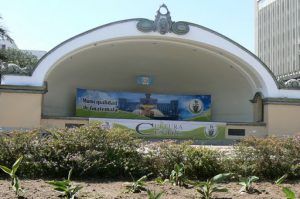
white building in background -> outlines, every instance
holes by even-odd
[[[256,53],[259,58],[266,63],[276,76],[279,78],[287,79],[300,77],[300,63],[299,59],[300,53],[300,0],[255,0],[256,12],[256,26],[255,24],[256,32],[255,36],[256,38]]]
[[[0,49],[5,49],[10,48],[19,49],[15,43],[5,39],[0,39]],[[22,51],[31,53],[31,54],[35,56],[39,59],[44,55],[48,52],[47,51],[37,50],[22,50]]]

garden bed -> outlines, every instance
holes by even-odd
[[[129,131],[117,128],[106,130],[96,125],[72,129],[34,130],[27,132],[14,132],[0,135],[0,160],[1,170],[0,175],[4,180],[0,180],[0,198],[16,198],[12,189],[11,184],[7,179],[8,175],[15,180],[13,186],[18,194],[21,188],[25,188],[24,197],[37,199],[46,198],[57,198],[59,194],[52,190],[51,186],[46,183],[45,179],[63,179],[67,177],[68,172],[72,170],[72,179],[82,179],[82,183],[77,181],[83,188],[78,192],[78,198],[119,198],[130,199],[147,198],[147,192],[132,194],[126,193],[124,182],[117,179],[129,181],[133,178],[137,180],[132,187],[140,186],[141,179],[148,175],[148,179],[157,179],[157,182],[151,181],[146,183],[145,188],[157,192],[164,191],[164,196],[160,199],[200,198],[200,194],[193,188],[187,189],[171,185],[170,182],[180,185],[209,180],[207,184],[201,186],[203,190],[214,190],[213,196],[217,198],[285,198],[284,194],[280,187],[272,182],[284,175],[282,182],[296,182],[280,186],[291,188],[290,192],[295,191],[298,199],[300,195],[300,137],[277,138],[271,137],[262,139],[253,137],[246,138],[234,146],[223,147],[213,147],[191,146],[191,142],[179,143],[170,141],[154,142],[149,142],[138,139]],[[68,194],[78,191],[77,187],[69,185],[69,181],[64,181],[62,186],[62,182],[51,182],[58,189],[63,190]],[[231,182],[240,180],[245,183],[247,191],[252,190],[251,183],[256,182],[255,187],[260,193],[248,194],[240,194],[241,185]],[[222,185],[228,189],[228,193],[215,193],[221,190],[216,187],[212,189],[214,183],[220,183],[225,181],[230,182]],[[161,185],[156,182],[164,183],[163,179],[170,179],[166,184]],[[17,176],[21,178],[21,187],[19,186]],[[30,179],[42,179],[44,180],[28,180]],[[86,180],[92,178],[98,180]],[[111,181],[103,181],[107,178]]]
[[[116,181],[98,181],[90,180],[88,181],[78,181],[74,182],[84,186],[78,193],[78,198],[93,199],[143,199],[147,198],[147,192],[135,193],[125,193],[126,190],[124,184],[126,182]],[[269,182],[261,182],[254,185],[262,194],[249,194],[245,193],[241,194],[239,192],[241,186],[236,183],[232,182],[231,183],[221,184],[230,190],[226,193],[214,193],[215,198],[243,198],[255,199],[259,198],[264,199],[281,199],[285,197],[279,187]],[[160,199],[193,199],[200,198],[200,196],[194,188],[187,189],[182,187],[174,186],[170,184],[160,185],[153,181],[148,181],[146,188],[158,192],[164,191],[164,195]],[[21,180],[22,185],[26,190],[24,194],[25,198],[32,199],[51,199],[58,198],[60,194],[52,190],[52,187],[43,180]],[[13,191],[11,190],[10,181],[6,180],[0,180],[0,199],[11,199],[16,198]],[[295,191],[297,196],[300,197],[300,183],[293,182],[295,183],[283,184],[283,185],[288,187]]]

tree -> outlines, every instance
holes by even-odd
[[[12,38],[8,35],[8,31],[3,27],[1,23],[0,24],[0,39],[5,40],[7,40],[11,42],[14,42]],[[0,59],[3,60],[4,60],[5,57],[4,56],[0,51]],[[2,18],[0,15],[0,20],[2,20]]]
[[[7,30],[3,27],[1,23],[0,24],[0,39],[7,40],[11,42],[15,42],[13,40],[8,34]],[[5,58],[5,57],[2,53],[1,51],[0,54],[0,60],[4,60]],[[0,86],[1,84],[2,75],[0,72]],[[2,20],[2,18],[0,15],[0,20]],[[1,70],[1,66],[0,64],[0,68]]]
[[[21,71],[26,73],[35,67],[38,61],[38,58],[30,53],[30,52],[23,51],[18,49],[10,48],[6,48],[8,49],[0,49],[0,83],[1,85],[1,80],[3,75],[8,74],[5,67],[9,67],[13,66],[9,64],[13,64],[15,68],[14,69],[10,68],[13,71],[20,71],[20,68],[24,68]],[[0,24],[0,39],[6,40],[10,42],[14,42],[12,38],[8,35],[7,30]],[[1,15],[0,19],[2,19]]]
[[[9,40],[10,42],[14,42],[12,38],[8,35],[8,31],[0,24],[0,38],[5,40]],[[2,17],[0,16],[1,21],[2,19]]]
[[[35,66],[38,61],[37,57],[33,55],[29,52],[24,51],[17,49],[10,48],[6,49],[1,49],[0,52],[0,59],[5,62],[9,63],[13,63],[23,68],[24,67],[30,66],[31,67]],[[10,42],[14,42],[14,41],[8,34],[7,30],[3,27],[1,23],[0,24],[0,39],[7,40]],[[0,17],[0,21],[2,19],[1,15]]]
[[[6,49],[1,49],[0,51],[0,55],[1,53],[3,57],[2,60],[8,63],[13,63],[21,67],[21,68],[28,67],[32,67],[32,68],[37,64],[38,60],[38,58],[34,55],[33,55],[29,52],[24,51],[17,49],[10,48]]]
[[[0,59],[0,86],[1,84],[1,80],[5,74],[11,74],[11,72],[7,73],[6,71],[5,73],[5,66],[8,66],[10,69],[10,71],[22,71],[22,73],[28,73],[28,71],[32,71],[36,65],[38,61],[38,58],[34,55],[33,55],[29,52],[24,51],[17,49],[9,48],[7,49],[1,49],[0,52],[1,56],[2,54],[2,59]],[[13,64],[14,69],[10,68]]]

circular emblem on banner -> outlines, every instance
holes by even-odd
[[[206,137],[211,138],[215,138],[217,135],[217,127],[214,125],[210,125],[205,128],[205,133]]]
[[[201,100],[197,99],[193,99],[189,102],[188,107],[190,112],[194,114],[197,114],[201,112],[203,108],[203,104]]]

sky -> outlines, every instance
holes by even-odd
[[[0,22],[9,32],[9,35],[13,38],[19,49],[42,50],[49,51],[57,45],[71,37],[98,26],[115,21],[133,18],[147,18],[153,20],[160,5],[165,3],[169,9],[173,21],[186,21],[198,24],[204,26],[220,33],[232,39],[253,52],[254,50],[254,0],[248,0],[168,0],[88,0],[0,0],[0,15],[3,19]]]

